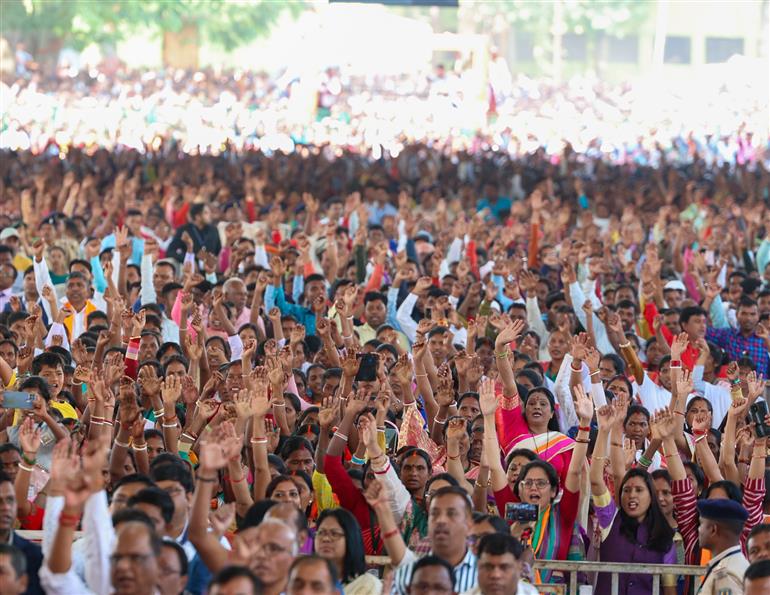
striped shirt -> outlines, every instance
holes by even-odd
[[[454,592],[461,593],[470,590],[477,586],[477,557],[468,548],[465,556],[459,564],[454,567]],[[419,558],[411,549],[407,549],[401,562],[395,570],[391,595],[407,595],[407,588],[411,582],[414,565]]]

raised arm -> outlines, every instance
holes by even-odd
[[[481,382],[479,391],[481,412],[484,419],[484,433],[482,457],[482,463],[489,467],[492,491],[499,491],[507,485],[507,476],[500,459],[500,449],[495,421],[495,415],[498,405],[498,400],[495,394],[494,381],[490,379],[485,379]]]
[[[564,485],[565,489],[571,492],[579,492],[580,488],[580,478],[586,459],[586,455],[589,442],[590,426],[594,412],[594,405],[592,400],[586,393],[581,384],[574,388],[575,398],[575,407],[579,422],[578,425],[578,431],[572,453],[572,456],[565,480]]]
[[[524,328],[524,322],[519,319],[514,322],[509,322],[501,331],[498,335],[495,342],[495,357],[498,371],[500,375],[500,379],[503,384],[503,393],[505,397],[510,398],[517,396],[518,392],[516,385],[512,366],[510,360],[512,354],[510,349],[509,344],[517,340]]]

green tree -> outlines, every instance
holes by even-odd
[[[165,31],[178,32],[185,26],[195,25],[205,40],[229,50],[244,44],[266,33],[284,11],[296,13],[304,7],[304,0],[241,0],[235,1],[205,0],[0,0],[0,24],[3,36],[26,41],[34,51],[44,51],[65,45],[81,49],[91,43],[105,44],[122,40],[140,28],[149,29],[159,34]]]

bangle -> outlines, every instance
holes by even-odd
[[[638,463],[642,466],[647,467],[651,466],[652,462],[652,460],[648,458],[643,454],[639,457]]]
[[[106,419],[104,419],[101,423],[101,425],[105,425],[114,426],[113,422]]]
[[[750,464],[750,459],[748,458],[743,457],[739,457],[738,462],[740,464]]]
[[[623,448],[624,445],[622,443],[614,442],[615,441],[611,442],[611,445],[616,447]]]
[[[129,449],[129,445],[128,443],[124,443],[120,442],[117,438],[114,440],[114,444],[123,448]]]
[[[388,539],[394,536],[399,533],[399,529],[398,528],[394,528],[392,529],[381,536],[383,540]]]
[[[365,464],[366,460],[358,457],[354,455],[351,458],[351,462],[352,464],[361,466]]]
[[[428,377],[428,374],[426,373],[422,374],[415,374],[415,378]]]
[[[338,431],[337,430],[334,434],[335,437],[337,437],[346,442],[348,441],[348,436]]]
[[[507,350],[503,352],[495,352],[495,357],[499,359],[506,359],[510,353],[510,352],[511,351]]]
[[[632,347],[630,341],[627,341],[627,342],[623,344],[619,344],[618,347],[621,349]]]
[[[153,411],[154,416],[158,419],[162,417],[164,417],[164,411],[162,408],[161,410]]]
[[[104,418],[97,416],[91,416],[91,418],[90,418],[92,422],[98,424],[104,421]]]
[[[578,443],[589,444],[590,442],[590,440],[588,439],[584,439],[576,438],[575,437],[574,442]]]
[[[239,483],[245,480],[245,475],[243,475],[238,479],[236,479],[228,478],[229,483]]]
[[[215,483],[219,480],[215,477],[213,478],[209,478],[198,475],[196,480],[206,483]]]
[[[391,469],[391,465],[389,460],[386,466],[384,469],[377,471],[379,470],[373,470],[376,476],[377,475],[384,475]]]
[[[164,423],[162,423],[162,428],[166,428],[168,429],[177,427],[177,423],[175,422],[170,424]]]
[[[591,459],[594,460],[606,460],[609,458],[606,456],[592,456]]]
[[[600,370],[595,370],[595,371],[590,373],[589,376],[590,377],[592,377],[596,375],[600,374]]]
[[[582,371],[582,364],[580,367],[576,368],[571,364],[570,367],[570,369],[574,372],[578,373]]]
[[[285,402],[276,402],[271,405],[274,407],[285,407]]]
[[[18,463],[18,468],[29,472],[31,473],[33,470],[34,469],[30,466],[23,465],[25,464],[21,462]]]
[[[460,456],[459,454],[454,456],[450,455],[447,452],[447,458],[450,460],[456,460],[460,458]]]
[[[736,379],[730,381],[733,386],[739,385],[740,383],[740,378],[736,378]]]
[[[353,336],[352,334],[347,336],[344,335],[343,334],[341,338],[344,340],[349,340],[353,338]]]
[[[434,418],[434,423],[437,424],[442,425],[446,423],[447,419],[439,420],[438,418]]]
[[[147,449],[147,444],[145,443],[138,445],[135,442],[132,446],[133,451],[146,451]]]
[[[680,415],[684,417],[685,415],[685,413],[681,411],[675,410],[674,413]]]
[[[166,418],[164,415],[163,418],[164,422],[169,423],[173,422],[172,421],[176,423],[177,419],[178,419],[176,415],[174,413],[174,415],[167,419]]]
[[[36,464],[36,458],[31,458],[33,459],[28,458],[25,453],[22,453],[22,460],[28,465],[32,466]]]
[[[703,436],[708,433],[704,430],[693,430],[692,433],[696,436]]]
[[[589,432],[589,434],[591,429],[590,426],[578,426],[578,431],[582,431]]]
[[[342,401],[347,402],[348,400],[348,398],[346,397],[339,397],[339,400]]]
[[[676,457],[680,456],[680,454],[677,450],[677,452],[671,453],[663,453],[666,458],[672,457]]]
[[[670,360],[670,368],[681,368],[682,364],[681,360]]]
[[[253,437],[250,439],[250,443],[254,445],[259,444],[266,444],[268,441],[267,437]]]
[[[75,527],[79,524],[80,520],[80,515],[71,515],[64,512],[61,512],[59,516],[59,525],[67,527]]]
[[[765,459],[767,457],[764,455],[752,455],[752,459],[757,458]]]
[[[483,484],[479,483],[478,478],[474,483],[474,487],[476,488],[480,488],[484,489],[488,488],[491,484],[491,479],[488,479],[487,483]]]

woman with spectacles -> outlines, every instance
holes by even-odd
[[[487,427],[485,433],[482,463],[490,466],[495,497],[501,515],[505,514],[506,504],[516,501],[516,495],[522,503],[535,505],[537,509],[536,520],[529,522],[513,522],[512,535],[520,537],[526,548],[531,548],[531,554],[534,558],[550,560],[579,560],[584,558],[579,539],[572,539],[580,533],[576,523],[580,498],[580,478],[589,442],[589,427],[593,414],[593,403],[580,384],[574,388],[576,398],[575,409],[579,419],[578,432],[560,499],[556,502],[560,489],[559,475],[553,465],[541,459],[531,460],[520,470],[516,487],[516,494],[512,494],[500,461],[498,444],[494,426],[494,412],[497,406],[493,382],[483,382],[481,392],[481,405]],[[538,582],[557,583],[565,582],[562,573],[543,571]]]
[[[343,591],[345,595],[369,594],[380,595],[382,588],[381,582],[373,575],[366,572],[365,552],[360,525],[350,512],[342,508],[325,509],[319,516],[315,538],[315,551],[318,555],[331,561],[335,566],[343,586]]]

